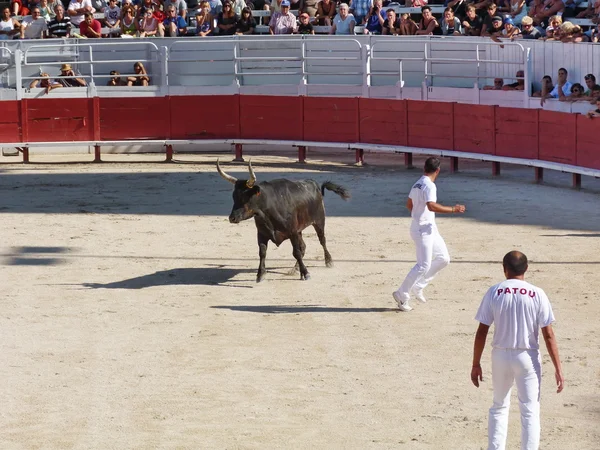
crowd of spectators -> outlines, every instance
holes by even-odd
[[[218,35],[251,34],[256,31],[257,22],[253,16],[252,10],[270,10],[270,15],[262,20],[271,34],[314,34],[314,26],[328,26],[331,34],[354,34],[358,26],[363,34],[416,35],[453,35],[486,36],[498,41],[502,39],[540,39],[567,42],[598,42],[600,26],[600,1],[589,0],[586,10],[577,9],[583,0],[444,0],[445,9],[441,17],[436,18],[426,0],[405,0],[405,6],[421,6],[421,14],[413,18],[407,13],[397,14],[386,0],[203,0],[105,0],[34,0],[12,0],[11,5],[3,10],[0,25],[0,39],[33,39],[47,37],[75,37],[92,38],[120,36],[125,37],[173,37],[187,35],[207,36]],[[573,17],[588,19],[593,26],[587,31],[569,21]],[[14,16],[22,17],[19,22]]]

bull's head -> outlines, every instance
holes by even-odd
[[[221,168],[217,159],[217,170],[220,176],[234,185],[233,197],[234,203],[232,211],[229,217],[230,223],[237,223],[250,218],[256,215],[258,206],[258,197],[260,193],[260,187],[256,184],[256,177],[250,162],[249,167],[250,178],[247,180],[239,180],[232,176],[227,174]]]

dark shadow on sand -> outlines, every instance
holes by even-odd
[[[283,305],[279,306],[271,305],[260,305],[254,306],[242,305],[238,306],[230,305],[217,305],[210,308],[219,309],[227,309],[235,311],[249,312],[267,314],[287,314],[310,313],[374,313],[399,312],[398,308],[362,308],[340,307],[331,307],[315,305],[305,305],[297,306]]]

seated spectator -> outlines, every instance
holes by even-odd
[[[67,10],[67,14],[70,18],[73,25],[78,28],[80,24],[84,21],[84,14],[88,12],[95,13],[90,0],[71,0]]]
[[[233,12],[232,4],[230,0],[223,0],[223,10],[217,17],[217,26],[220,35],[234,35],[235,33],[237,22],[239,21],[239,17]]]
[[[525,16],[522,20],[521,24],[522,30],[521,36],[525,39],[538,39],[542,37],[542,36],[539,30],[533,26],[533,21],[531,17]]]
[[[30,10],[29,9],[26,5],[26,1],[20,0],[12,0],[10,3],[10,7],[11,15],[14,16],[26,16],[30,14]]]
[[[54,80],[51,80],[48,73],[42,72],[40,74],[40,78],[32,80],[29,86],[30,89],[37,88],[45,88],[45,94],[48,94],[51,90],[62,87],[62,85]]]
[[[573,43],[589,42],[590,40],[588,36],[583,33],[581,27],[570,22],[564,22],[560,28],[560,38],[561,42],[568,43],[568,42]]]
[[[299,11],[302,13],[307,13],[309,16],[309,18],[315,18],[318,10],[318,0],[300,0]]]
[[[167,11],[167,16],[164,20],[162,24],[159,25],[159,28],[162,28],[163,35],[166,37],[170,37],[185,36],[187,32],[187,23],[181,16],[177,15],[177,12],[174,5],[169,5]]]
[[[459,18],[462,22],[466,16],[466,8],[470,5],[474,5],[474,3],[470,3],[465,0],[449,0],[451,1],[446,0],[444,3],[445,6],[452,9],[454,13],[455,17]]]
[[[210,14],[214,17],[216,17],[221,11],[222,13],[222,4],[221,0],[207,0],[209,4],[210,8]]]
[[[441,35],[441,30],[439,24],[437,20],[433,15],[429,6],[423,6],[421,9],[422,18],[419,24],[419,30],[415,33],[418,35]]]
[[[373,4],[365,18],[365,26],[363,32],[365,34],[373,34],[377,35],[382,34],[382,27],[384,22],[386,18],[385,12],[382,5],[384,0],[375,0]]]
[[[600,98],[596,99],[596,109],[588,112],[587,115],[590,119],[592,119],[596,117],[600,117]]]
[[[41,0],[39,5],[40,11],[41,16],[47,23],[55,17],[55,11],[54,13],[53,6],[48,5],[48,0]]]
[[[301,13],[299,17],[300,24],[298,26],[297,33],[303,35],[313,35],[315,34],[313,26],[310,22],[310,18],[308,14],[309,13]]]
[[[9,40],[13,39],[15,35],[19,34],[21,24],[15,19],[11,17],[11,12],[9,8],[5,7],[2,11],[2,18],[0,22],[0,40]]]
[[[111,77],[107,84],[107,86],[126,86],[127,82],[122,79],[119,72],[114,70],[110,72]]]
[[[136,76],[127,77],[127,86],[148,86],[150,83],[150,79],[147,75],[145,68],[141,62],[136,62],[133,67],[135,72]]]
[[[564,91],[559,89],[559,101],[566,101],[573,102],[583,100],[590,100],[584,97],[584,90],[583,86],[579,83],[575,83],[571,86],[569,95],[565,95]]]
[[[329,34],[342,35],[354,35],[354,28],[356,23],[353,15],[349,13],[349,8],[347,4],[342,3],[339,7],[339,11],[334,20]]]
[[[71,65],[67,63],[62,65],[60,71],[60,76],[66,78],[59,78],[58,81],[63,87],[84,87],[88,85],[84,78],[78,77],[74,70],[72,69]]]
[[[539,26],[544,27],[548,26],[549,22],[551,22],[551,18],[554,19],[563,11],[564,7],[562,0],[546,0],[543,4],[541,10],[536,10],[535,16],[532,16],[534,23]],[[562,18],[561,21],[562,24]]]
[[[480,36],[483,22],[480,16],[477,14],[475,6],[473,4],[469,4],[466,9],[466,16],[462,23],[463,33],[468,36]]]
[[[546,85],[542,85],[541,106],[545,105],[544,104],[546,99],[551,98],[559,99],[560,95],[565,95],[565,93],[570,93],[572,85],[568,80],[568,71],[564,68],[560,68],[558,71],[558,80],[557,85],[555,85],[551,92],[546,92]]]
[[[164,28],[159,28],[159,20],[155,17],[153,8],[147,7],[143,13],[143,17],[139,23],[139,38],[148,37],[163,37]]]
[[[108,6],[107,1],[108,0],[90,0],[93,8],[94,8],[95,12],[102,13],[103,13]]]
[[[491,23],[491,27],[486,29],[486,35],[491,37],[495,42],[502,42],[497,38],[502,37],[502,31],[504,30],[503,25],[503,20],[501,16],[494,16]]]
[[[336,14],[336,2],[329,0],[321,0],[317,5],[317,12],[315,16],[317,20],[319,25],[324,26],[331,26],[334,18]]]
[[[382,26],[382,35],[391,35],[398,36],[398,29],[400,26],[400,20],[401,19],[397,18],[395,10],[390,7],[386,12],[387,17]]]
[[[250,35],[254,33],[257,24],[252,14],[252,10],[248,7],[243,8],[241,17],[238,22],[236,26],[236,35]]]
[[[187,5],[185,1],[186,0],[164,0],[164,7],[163,5],[164,10],[168,10],[171,6],[173,6],[177,12],[178,16],[182,17],[185,21],[187,13]]]
[[[136,11],[137,19],[140,20],[144,17],[145,12],[149,9],[151,9],[155,18],[160,22],[161,24],[166,16],[161,10],[161,4],[159,1],[151,0],[142,0]]]
[[[591,30],[590,33],[590,42],[595,43],[596,43],[600,42],[600,23],[596,28]]]
[[[547,92],[551,92],[554,88],[554,87],[551,76],[545,75],[542,79],[541,83],[542,87],[542,90],[534,92],[531,97],[541,97],[544,90]]]
[[[501,36],[504,38],[513,40],[521,37],[521,30],[517,27],[515,25],[512,18],[506,17],[504,20],[504,28],[502,31]]]
[[[571,18],[576,16],[577,12],[576,10],[580,7],[578,6],[584,1],[582,0],[564,0],[563,2],[565,6],[565,8],[562,14],[564,18]]]
[[[503,90],[503,79],[501,78],[495,78],[494,81],[494,85],[492,86],[487,85],[482,88],[482,90]]]
[[[21,39],[42,39],[47,30],[47,24],[45,20],[41,17],[40,9],[38,6],[34,6],[31,12],[31,16],[28,16],[23,19],[19,30]]]
[[[53,38],[65,38],[70,36],[71,31],[72,27],[71,20],[67,17],[65,17],[65,11],[63,5],[59,3],[54,8],[55,14],[55,18],[48,23],[48,37]]]
[[[510,0],[510,8],[508,16],[512,19],[515,25],[521,25],[523,18],[527,16],[528,7],[527,7],[526,0]]]
[[[356,25],[362,25],[366,16],[369,12],[373,3],[373,0],[352,0],[350,3],[349,13],[350,12],[354,18]]]
[[[546,29],[546,33],[545,40],[560,40],[560,28],[563,23],[561,16],[556,15],[549,18],[549,24]]]
[[[269,30],[271,35],[290,34],[296,33],[297,23],[295,16],[290,11],[290,4],[289,0],[282,0],[280,4],[281,12],[276,12],[272,14],[269,23]]]
[[[121,25],[121,36],[132,37],[137,37],[138,33],[138,23],[135,18],[135,11],[132,5],[125,5],[122,9],[122,17],[120,21]]]
[[[117,0],[109,0],[109,4],[107,8],[105,8],[104,15],[105,19],[104,20],[105,25],[109,30],[109,35],[119,35],[121,31],[121,19],[121,8],[117,4]]]
[[[503,85],[502,90],[507,91],[513,90],[520,91],[524,91],[524,72],[523,70],[519,70],[516,74],[517,81],[513,83],[505,85]]]
[[[411,19],[410,14],[406,13],[400,14],[399,24],[397,30],[398,35],[416,35],[418,29],[418,25]]]
[[[498,7],[493,3],[489,3],[486,8],[487,14],[482,18],[483,24],[482,22],[481,36],[491,36],[492,32],[489,31],[492,29],[492,23],[494,18],[497,17],[496,11]]]
[[[462,31],[461,24],[459,19],[455,17],[454,12],[451,7],[447,7],[444,11],[444,17],[441,23],[441,34],[446,36],[451,35],[461,35]]]
[[[596,77],[592,74],[591,73],[584,76],[584,80],[587,88],[589,88],[584,92],[584,96],[585,96],[589,98],[595,97],[594,98],[598,96],[600,91],[600,86],[596,82]]]
[[[211,10],[210,5],[208,1],[204,0],[205,1],[201,1],[199,8],[196,12],[196,35],[204,37],[212,34],[214,30],[214,18],[210,12]]]
[[[588,4],[586,9],[578,14],[577,14],[576,18],[589,19],[597,19],[600,15],[600,1],[593,1],[589,0]]]
[[[245,0],[231,0],[232,4],[232,8],[234,12],[238,17],[238,18],[242,16],[241,15],[243,8],[247,6],[246,5]]]
[[[83,22],[81,22],[80,27],[80,32],[81,36],[88,38],[101,38],[101,25],[98,20],[94,19],[94,15],[90,12],[85,14],[85,18]]]

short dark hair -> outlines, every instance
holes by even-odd
[[[425,12],[423,11],[428,10],[431,12],[431,7],[427,5],[423,6],[422,5],[421,12]]]
[[[504,256],[503,261],[503,267],[506,272],[510,275],[515,276],[523,275],[527,271],[528,267],[528,260],[525,254],[516,250],[514,250],[509,252]]]
[[[568,74],[568,72],[566,68],[559,68],[558,72],[563,71],[567,74]]]
[[[430,157],[425,161],[424,168],[424,172],[427,174],[432,173],[439,169],[441,163],[439,159],[435,157]]]

